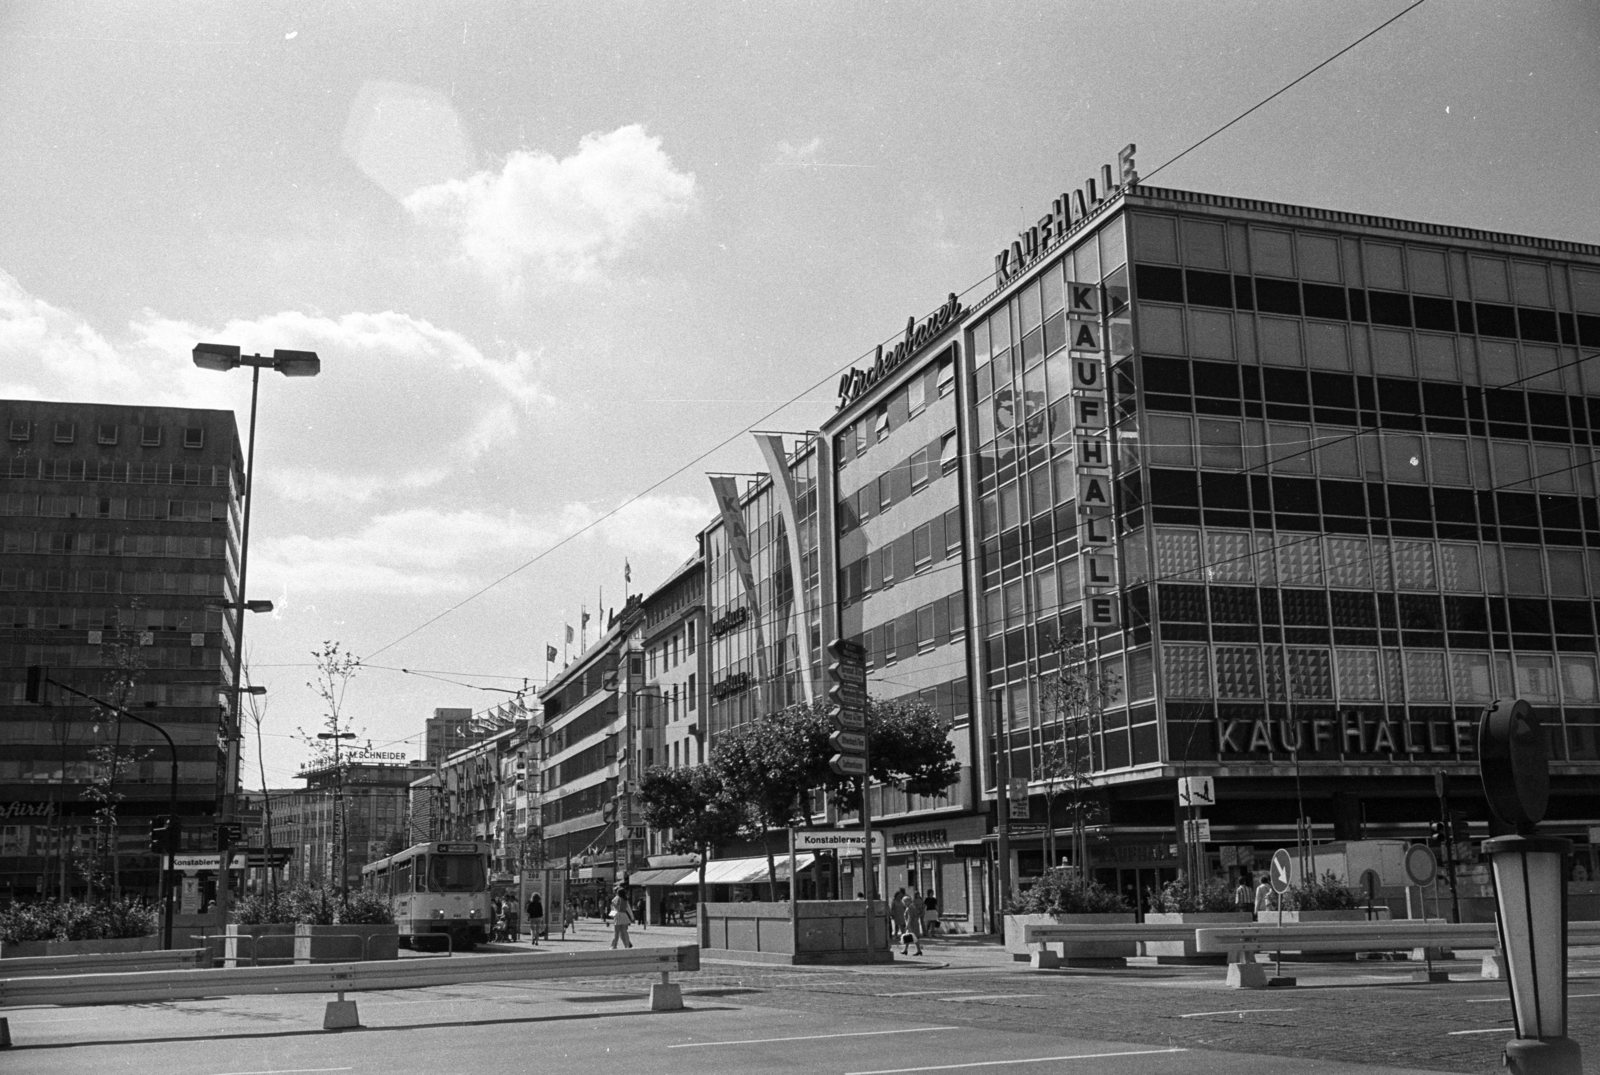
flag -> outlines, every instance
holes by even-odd
[[[547,644],[546,651],[546,659],[547,663],[553,663],[557,658],[557,651],[555,647]]]
[[[565,627],[565,641],[569,644],[573,642],[574,638],[574,628],[568,623]]]
[[[631,565],[625,558],[625,569],[624,574],[626,583],[631,583]]]
[[[581,627],[586,630],[589,621],[592,615],[586,610],[583,610],[581,618]]]

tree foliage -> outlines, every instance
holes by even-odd
[[[745,812],[740,804],[728,796],[720,775],[708,764],[676,769],[658,766],[647,769],[641,778],[638,795],[646,825],[667,836],[667,850],[674,854],[699,853],[703,858],[707,850],[736,837],[744,824]]]

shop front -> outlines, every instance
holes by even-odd
[[[984,839],[987,822],[983,816],[962,816],[897,827],[886,827],[888,872],[887,896],[900,888],[934,894],[938,902],[940,930],[946,933],[969,933],[984,930],[981,899],[974,900],[974,890],[981,894],[983,882],[980,863],[958,853],[955,844],[967,844]]]

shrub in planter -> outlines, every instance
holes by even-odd
[[[364,890],[349,893],[347,899],[343,905],[336,908],[336,918],[339,925],[389,925],[394,923],[393,910],[388,900]]]
[[[311,925],[334,925],[338,901],[329,890],[302,884],[291,890],[287,897],[292,921],[298,924]]]
[[[155,907],[132,896],[121,899],[89,903],[71,900],[12,905],[0,910],[0,944],[18,944],[35,941],[74,941],[135,938],[153,935],[157,928]]]
[[[1187,878],[1181,878],[1168,883],[1150,896],[1148,910],[1157,913],[1209,913],[1232,912],[1237,910],[1232,892],[1224,881],[1214,878],[1204,882],[1197,888],[1191,888]]]
[[[293,922],[292,910],[289,905],[288,894],[280,890],[267,894],[255,893],[249,894],[234,902],[229,919],[239,925],[258,925]]]
[[[1012,914],[1055,914],[1126,913],[1131,910],[1120,893],[1115,892],[1092,880],[1084,881],[1075,870],[1065,868],[1048,869],[1035,885],[1008,902],[1006,912]]]
[[[1359,910],[1364,906],[1364,894],[1340,879],[1330,869],[1319,878],[1313,877],[1291,887],[1285,895],[1285,909],[1300,911]]]

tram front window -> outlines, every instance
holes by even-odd
[[[457,855],[435,854],[428,857],[426,890],[437,892],[466,891],[482,891],[486,883],[483,859],[475,855]]]

